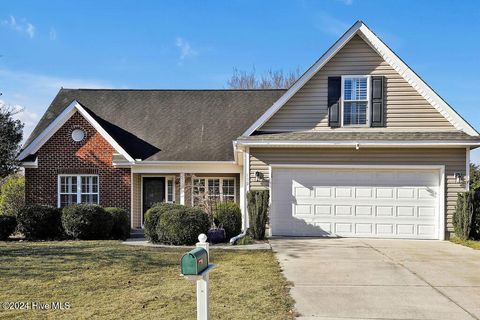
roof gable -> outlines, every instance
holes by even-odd
[[[474,136],[478,135],[477,131],[471,126],[457,113],[416,74],[392,51],[361,21],[357,21],[332,47],[330,47],[324,55],[301,76],[296,83],[291,86],[283,96],[279,99],[259,118],[242,134],[247,137],[264,125],[299,91],[348,43],[357,35],[359,36],[415,90],[424,99],[450,123],[453,127],[470,135]]]
[[[30,155],[35,154],[66,122],[78,111],[110,144],[117,152],[125,157],[128,161],[133,163],[134,160],[111,136],[98,122],[81,104],[76,101],[73,101],[41,132],[23,149],[18,157],[19,161],[25,159]]]

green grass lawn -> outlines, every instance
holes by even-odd
[[[462,240],[458,238],[454,238],[450,239],[451,242],[462,245],[478,250],[480,250],[480,241],[468,240]]]
[[[20,301],[49,303],[57,301],[70,303],[70,310],[28,311],[10,311],[0,310],[0,318],[80,319],[92,318],[111,319],[196,319],[196,289],[195,284],[180,277],[179,261],[185,250],[126,246],[116,241],[66,241],[62,242],[0,242],[0,302]],[[231,251],[211,250],[211,262],[218,266],[210,273],[210,307],[212,319],[291,319],[293,302],[288,292],[288,284],[281,274],[279,265],[271,251]]]

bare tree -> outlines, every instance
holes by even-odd
[[[238,70],[238,69],[234,67],[232,76],[227,82],[228,88],[233,89],[285,89],[290,87],[301,75],[298,68],[293,71],[286,73],[282,70],[269,70],[262,75],[258,76],[254,67],[251,71]]]

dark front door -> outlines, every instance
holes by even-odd
[[[156,203],[165,201],[165,177],[143,177],[143,213],[142,218],[144,222],[144,215],[146,211],[150,208]]]

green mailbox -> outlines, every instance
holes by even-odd
[[[203,271],[208,268],[208,254],[206,250],[202,248],[195,248],[182,256],[181,261],[181,271],[182,275],[199,275]]]

